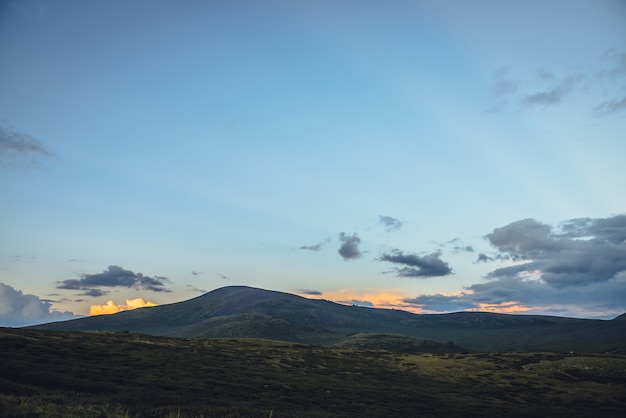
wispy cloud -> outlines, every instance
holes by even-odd
[[[396,264],[404,265],[404,267],[397,267],[394,269],[399,277],[420,278],[425,278],[441,276],[452,274],[452,270],[447,263],[440,259],[441,253],[436,252],[423,256],[419,256],[415,254],[406,254],[396,248],[389,253],[382,254],[379,260]]]
[[[396,231],[402,228],[403,224],[401,221],[395,218],[388,216],[383,215],[379,215],[379,222],[385,229],[388,232]]]
[[[492,83],[489,87],[489,92],[494,101],[487,112],[492,113],[502,110],[510,97],[516,96],[523,108],[529,109],[536,107],[548,108],[562,103],[576,92],[597,93],[607,96],[607,91],[617,93],[617,97],[609,93],[607,99],[589,109],[595,116],[605,116],[626,109],[626,96],[623,96],[624,84],[626,77],[626,51],[618,48],[611,48],[599,57],[599,61],[595,63],[596,70],[589,68],[581,72],[560,77],[549,70],[544,68],[538,69],[534,77],[528,75],[519,79],[512,77],[513,70],[509,67],[502,67],[495,70]],[[535,84],[538,80],[544,87],[529,91],[523,87]]]
[[[465,244],[462,239],[458,238],[453,239],[443,243],[438,244],[439,247],[443,249],[446,248],[451,248],[452,252],[455,253],[469,252],[470,253],[474,252],[473,246]]]
[[[315,251],[320,251],[323,246],[331,240],[327,239],[322,242],[312,245],[306,245],[298,247],[298,249],[304,250]]]
[[[495,101],[486,111],[489,113],[497,112],[504,108],[507,102],[507,97],[516,92],[519,86],[519,80],[515,79],[511,77],[511,67],[500,67],[493,72],[492,83],[489,89],[490,94]]]
[[[339,238],[341,245],[338,252],[345,261],[359,258],[362,254],[358,247],[361,242],[361,240],[356,233],[354,234],[347,234],[343,232],[339,233]]]
[[[61,289],[80,290],[89,292],[100,287],[123,287],[140,289],[157,292],[171,292],[164,287],[166,283],[169,283],[169,279],[159,276],[150,277],[145,276],[141,273],[135,273],[131,271],[115,265],[111,265],[101,273],[91,274],[82,274],[79,279],[70,279],[61,281],[57,288]]]
[[[619,111],[626,109],[626,96],[622,97],[624,98],[619,99],[606,101],[601,103],[594,108],[594,112],[599,115],[607,115]]]
[[[19,327],[57,321],[72,319],[80,317],[71,312],[65,311],[66,312],[53,311],[51,301],[42,300],[37,296],[30,294],[24,294],[23,292],[3,283],[0,283],[0,326],[13,327]]]
[[[314,296],[318,296],[322,295],[322,292],[321,291],[306,289],[298,289],[294,291],[294,292],[301,295]]]
[[[511,67],[502,67],[495,70],[493,77],[493,82],[490,88],[490,93],[495,97],[500,97],[511,94],[517,91],[519,85],[519,81],[511,77]]]
[[[9,167],[26,167],[34,165],[36,157],[42,157],[49,158],[54,157],[54,153],[48,149],[39,141],[30,135],[8,130],[0,126],[0,166]]]
[[[521,104],[528,106],[543,106],[545,107],[554,105],[560,103],[565,97],[569,95],[576,86],[585,78],[584,74],[580,73],[565,77],[557,84],[549,89],[524,96],[521,100]]]
[[[186,285],[187,290],[189,291],[201,293],[206,293],[207,291],[203,289],[201,289],[193,285],[188,285],[190,284]]]
[[[617,79],[626,78],[626,51],[615,48],[610,48],[601,57],[604,62],[606,62],[606,66],[601,70],[597,74],[599,78],[605,78],[615,82]]]

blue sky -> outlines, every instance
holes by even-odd
[[[419,312],[482,310],[611,319],[626,310],[626,169],[626,4],[622,1],[394,1],[388,2],[352,1],[53,1],[5,0],[0,2],[0,216],[0,325],[19,325],[86,314],[107,305],[117,310],[149,303],[160,304],[184,300],[225,285],[246,285],[367,306],[394,307]]]

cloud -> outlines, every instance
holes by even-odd
[[[488,273],[486,282],[472,284],[456,295],[442,294],[422,295],[402,300],[424,312],[452,312],[462,310],[509,313],[520,312],[537,314],[610,319],[626,311],[626,215],[622,214],[604,218],[582,218],[567,220],[554,227],[531,219],[520,220],[494,230],[485,237],[496,250],[495,256],[480,253],[476,262],[486,262],[499,261],[507,264]]]
[[[605,52],[601,58],[604,61],[608,63],[608,69],[604,69],[599,72],[598,75],[601,78],[606,78],[613,81],[622,77],[626,77],[626,51],[621,51],[615,48],[611,48]]]
[[[394,218],[389,216],[379,215],[379,223],[383,225],[386,231],[389,232],[396,231],[402,228],[403,224],[400,220]]]
[[[476,308],[476,304],[472,300],[468,300],[467,295],[462,293],[463,294],[453,296],[440,294],[427,295],[423,295],[413,298],[407,298],[403,300],[404,302],[418,306],[425,311],[436,312],[452,312],[468,310]]]
[[[497,100],[485,111],[488,113],[494,113],[503,109],[506,105],[507,101],[507,97],[517,91],[519,85],[519,81],[510,77],[511,70],[510,67],[502,67],[495,70],[493,76],[493,80],[489,90],[492,97]]]
[[[57,288],[62,289],[83,290],[88,292],[95,288],[102,287],[121,287],[141,289],[157,292],[171,292],[163,287],[170,281],[167,278],[158,276],[151,277],[145,276],[141,273],[135,273],[129,270],[126,270],[119,266],[111,265],[106,270],[101,273],[91,274],[82,274],[80,279],[70,279],[59,282],[60,284]]]
[[[191,273],[192,275],[197,276],[203,274],[202,272],[195,271],[191,271]]]
[[[10,130],[6,130],[0,126],[0,166],[11,167],[29,166],[33,164],[33,157],[44,157],[49,158],[54,156],[53,152],[49,150],[35,138],[27,134],[18,133]]]
[[[437,313],[463,311],[486,311],[504,313],[518,313],[522,312],[535,314],[610,319],[626,311],[626,277],[621,277],[616,281],[600,283],[594,286],[585,288],[573,287],[565,289],[557,289],[540,280],[535,279],[507,277],[469,286],[462,292],[456,295],[433,294],[404,299],[404,302],[411,304],[426,312]]]
[[[594,112],[599,115],[606,115],[622,110],[626,109],[626,95],[623,98],[615,100],[611,100],[603,102],[594,108]]]
[[[575,74],[564,78],[561,82],[552,88],[547,90],[524,96],[521,100],[522,105],[531,106],[539,105],[546,107],[560,103],[566,96],[570,94],[575,87],[586,77],[582,74]]]
[[[406,254],[396,248],[390,253],[384,253],[378,260],[405,265],[405,267],[394,269],[399,277],[424,278],[442,276],[452,274],[452,270],[447,263],[440,259],[441,253],[437,252],[421,257],[415,254]]]
[[[298,249],[304,250],[315,251],[320,251],[320,250],[325,244],[329,242],[329,239],[326,239],[326,240],[320,243],[313,245],[307,245],[299,247]]]
[[[146,301],[142,298],[138,298],[134,299],[126,299],[126,304],[116,305],[113,301],[109,300],[106,304],[100,305],[92,305],[89,310],[89,316],[99,315],[112,314],[123,311],[152,306],[157,306],[156,304],[150,301]]]
[[[519,83],[520,82],[509,77],[511,71],[510,67],[502,67],[497,69],[494,73],[494,80],[491,86],[490,91],[493,96],[499,97],[513,93],[517,90]]]
[[[476,261],[475,262],[475,263],[491,261],[493,260],[493,258],[488,256],[487,255],[483,253],[479,253]]]
[[[193,285],[188,285],[190,284],[186,285],[188,291],[203,293],[205,293],[208,291],[199,288]]]
[[[78,294],[80,296],[86,296],[97,297],[105,295],[111,292],[107,291],[104,291],[99,289],[93,288],[89,289],[88,289],[83,292]]]
[[[549,71],[545,69],[538,69],[537,72],[537,76],[539,79],[546,80],[554,80],[555,78],[554,74],[553,74]]]
[[[452,248],[452,252],[455,253],[467,252],[472,253],[474,252],[474,248],[470,245],[466,245],[460,238],[455,238],[443,243],[438,243],[439,248],[443,248],[451,246]]]
[[[322,295],[322,292],[316,290],[304,289],[299,289],[295,291],[295,293],[304,295],[317,296]]]
[[[488,278],[503,278],[526,277],[537,273],[543,282],[555,288],[562,288],[570,286],[583,286],[615,279],[621,273],[626,272],[626,215],[617,215],[610,218],[600,219],[572,219],[561,224],[556,230],[550,226],[531,219],[520,220],[501,228],[497,228],[486,237],[501,255],[510,257],[512,261],[523,261],[524,263],[505,267],[494,270],[488,274]]]
[[[360,258],[362,254],[357,246],[360,244],[361,240],[356,233],[354,234],[347,234],[342,231],[339,235],[339,238],[342,243],[338,251],[342,258],[347,261],[348,260]]]
[[[327,292],[322,292],[318,295],[309,295],[316,299],[322,299],[344,304],[353,305],[368,306],[377,308],[392,309],[405,309],[419,314],[420,310],[416,306],[403,302],[402,299],[407,296],[402,291],[395,289],[366,289],[360,288],[358,289],[344,289]]]
[[[51,310],[51,302],[43,300],[36,296],[31,294],[25,294],[4,283],[0,283],[0,326],[13,327],[20,327],[56,321],[68,320],[80,317],[71,312],[62,312]]]

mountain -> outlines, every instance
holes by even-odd
[[[626,352],[626,322],[622,316],[609,321],[534,315],[514,315],[478,312],[463,312],[447,314],[414,314],[401,310],[369,308],[343,305],[324,300],[314,300],[286,293],[243,286],[230,286],[218,289],[187,301],[121,312],[113,315],[96,316],[34,326],[38,329],[80,331],[123,331],[153,335],[189,338],[257,338],[313,344],[348,344],[345,339],[353,334],[381,334],[377,338],[391,338],[389,334],[435,341],[452,347],[461,347],[476,351],[564,351],[587,352]]]

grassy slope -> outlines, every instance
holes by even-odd
[[[333,417],[338,416],[557,416],[621,416],[626,406],[626,358],[618,356],[568,356],[552,353],[486,354],[420,354],[383,350],[362,350],[313,346],[257,340],[223,339],[180,339],[121,333],[82,333],[0,328],[0,410],[3,416],[205,416],[273,416]],[[373,336],[354,336],[357,342],[371,340]]]

